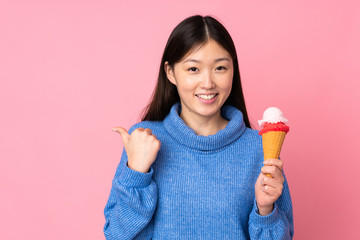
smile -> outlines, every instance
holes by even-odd
[[[196,95],[197,97],[208,100],[212,99],[217,95],[219,94],[212,94],[210,95]]]

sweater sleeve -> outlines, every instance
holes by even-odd
[[[274,204],[274,209],[269,215],[263,216],[259,214],[256,202],[256,197],[254,200],[254,205],[249,217],[249,230],[250,238],[256,240],[268,239],[279,240],[291,240],[294,234],[293,215],[292,203],[291,200],[289,187],[284,173],[285,182],[283,186],[283,191],[281,195],[278,200]]]
[[[118,166],[113,180],[109,198],[104,210],[105,219],[104,234],[107,240],[117,239],[118,240],[133,239],[151,220],[156,208],[158,196],[158,191],[156,183],[152,180],[153,172],[152,166],[147,174],[133,170],[127,166],[127,155],[124,148],[120,163]]]

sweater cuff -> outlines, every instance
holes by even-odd
[[[274,208],[273,211],[269,214],[264,216],[260,215],[259,212],[256,202],[256,197],[254,201],[254,206],[252,211],[250,215],[250,220],[255,226],[260,227],[270,227],[276,223],[280,217],[277,204],[276,205],[276,201],[274,204]]]
[[[126,162],[121,173],[118,180],[120,184],[125,185],[123,186],[138,188],[142,188],[146,187],[150,185],[153,173],[153,169],[154,168],[150,167],[150,172],[146,173],[136,171],[132,169],[127,166]]]

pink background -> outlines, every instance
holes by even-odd
[[[104,239],[102,230],[104,222],[103,210],[110,192],[111,184],[122,150],[122,143],[119,135],[110,130],[115,126],[129,127],[139,120],[139,114],[148,101],[154,87],[162,52],[171,31],[182,19],[194,14],[213,14],[226,26],[233,38],[238,52],[243,87],[251,121],[255,127],[265,108],[275,106],[281,108],[288,118],[291,129],[283,148],[282,157],[293,200],[295,229],[295,239],[357,239],[360,210],[358,178],[360,164],[357,156],[360,112],[359,104],[360,8],[358,1],[315,1],[311,0],[293,1],[184,1],[100,1],[18,1],[4,0],[0,5],[0,107],[1,112],[0,157],[0,239],[17,240]]]

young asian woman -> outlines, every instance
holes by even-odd
[[[112,188],[104,211],[105,219],[104,233],[107,239],[292,239],[294,232],[292,205],[289,188],[284,173],[282,159],[269,159],[265,167],[264,162],[261,137],[258,130],[252,129],[249,121],[242,89],[236,49],[230,35],[223,25],[213,17],[196,15],[185,19],[176,26],[169,37],[161,61],[157,83],[150,103],[145,109],[142,121],[133,125],[128,131],[120,126],[112,129],[120,134],[124,145],[123,153],[112,183]],[[273,177],[264,176],[269,172]]]

